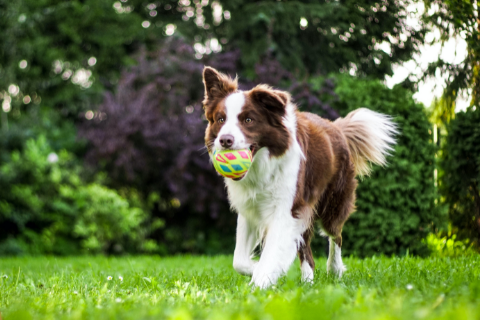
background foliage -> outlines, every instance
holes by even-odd
[[[449,217],[452,224],[454,233],[462,240],[469,239],[477,248],[480,243],[480,128],[480,109],[457,113],[455,119],[452,120],[447,127],[448,133],[443,150],[441,162],[442,174],[440,188],[445,202],[448,206],[449,210]]]
[[[20,90],[12,99],[12,116],[19,117],[31,104],[45,104],[73,117],[80,111],[86,111],[99,102],[100,94],[104,89],[113,90],[118,82],[121,68],[136,63],[130,56],[145,44],[150,50],[163,38],[174,32],[195,45],[197,57],[217,52],[223,47],[224,51],[240,50],[242,58],[235,72],[244,73],[247,77],[254,78],[255,65],[266,56],[272,56],[291,72],[309,74],[348,71],[379,77],[392,73],[391,64],[409,60],[423,39],[424,30],[409,28],[404,22],[408,15],[406,8],[411,1],[380,2],[372,6],[367,2],[350,1],[338,2],[309,0],[290,2],[241,0],[229,1],[160,1],[147,3],[142,0],[115,1],[111,0],[64,1],[48,0],[24,0],[16,1],[0,0],[0,28],[2,35],[0,46],[0,88],[7,89],[13,82]],[[299,21],[306,18],[307,26],[300,28]],[[382,43],[388,48],[387,53],[378,46]],[[30,102],[23,106],[25,96],[29,96]]]
[[[12,151],[9,161],[0,166],[0,224],[3,231],[0,236],[0,254],[48,253],[59,254],[121,252],[125,249],[141,252],[147,245],[152,250],[152,243],[143,242],[146,229],[143,225],[146,219],[146,213],[135,201],[121,196],[115,191],[94,182],[88,183],[80,177],[81,170],[72,154],[65,150],[55,154],[43,135],[34,140],[28,139],[22,152]]]
[[[433,177],[435,149],[430,141],[429,124],[421,106],[413,103],[411,91],[400,88],[388,89],[379,82],[392,72],[392,65],[410,60],[424,41],[425,29],[422,24],[415,28],[407,27],[408,9],[416,0],[371,3],[367,1],[261,1],[245,0],[223,1],[178,0],[145,2],[141,0],[0,1],[0,99],[2,104],[0,146],[0,254],[43,253],[64,254],[92,252],[113,254],[125,252],[190,253],[213,253],[231,252],[234,241],[235,216],[229,211],[222,181],[215,173],[203,149],[203,133],[205,125],[200,104],[203,93],[201,71],[204,65],[211,65],[233,76],[239,74],[241,89],[248,89],[259,83],[267,83],[290,92],[301,109],[332,119],[358,107],[366,107],[393,115],[400,127],[399,145],[390,161],[388,169],[376,169],[371,177],[361,182],[357,212],[345,226],[346,250],[357,255],[423,253],[425,248],[421,241],[427,233],[441,227],[445,217],[435,205],[436,198]],[[58,162],[49,162],[51,153],[58,156]],[[317,251],[324,250],[318,240]]]
[[[455,111],[455,101],[458,95],[468,95],[470,102],[470,106],[479,105],[480,101],[480,27],[479,19],[480,15],[480,8],[477,1],[441,0],[424,0],[426,8],[423,18],[424,22],[439,33],[440,37],[432,41],[444,44],[453,37],[461,37],[467,42],[467,55],[463,60],[457,63],[451,63],[443,60],[440,56],[438,60],[431,63],[425,73],[425,77],[435,77],[442,76],[446,81],[446,85],[444,89],[442,98],[434,104],[434,120],[438,123],[447,123],[454,117]]]
[[[392,64],[410,60],[413,53],[418,50],[418,44],[422,43],[425,30],[419,26],[416,30],[404,23],[408,15],[407,6],[416,1],[381,1],[374,3],[370,1],[331,1],[327,0],[285,1],[250,1],[234,0],[221,3],[232,12],[232,21],[226,24],[224,33],[233,45],[238,46],[242,52],[242,61],[247,69],[259,61],[261,54],[267,52],[274,55],[288,70],[300,70],[309,74],[349,71],[358,75],[367,75],[380,78],[392,74]],[[380,42],[389,49],[384,50],[379,46]],[[303,25],[297,25],[305,18]]]

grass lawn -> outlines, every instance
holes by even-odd
[[[368,259],[346,258],[347,271],[341,281],[327,275],[325,269],[326,259],[318,259],[313,285],[301,283],[298,261],[287,276],[281,279],[277,286],[265,291],[254,290],[248,285],[249,278],[236,274],[231,266],[232,256],[213,257],[128,257],[116,258],[94,257],[72,257],[66,258],[44,257],[0,258],[0,308],[2,320],[15,319],[186,319],[390,319],[480,319],[480,256],[453,258],[372,258]]]

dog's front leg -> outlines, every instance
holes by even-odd
[[[252,275],[254,268],[258,261],[254,261],[250,258],[252,258],[253,251],[257,243],[257,232],[240,213],[237,220],[237,228],[236,245],[234,253],[233,266],[236,271],[241,274],[246,275]]]
[[[285,274],[295,259],[299,243],[301,240],[301,233],[300,220],[293,218],[290,211],[278,212],[272,219],[267,228],[262,253],[258,265],[255,267],[252,278],[252,283],[256,286],[262,288],[266,288],[276,283],[279,277]]]

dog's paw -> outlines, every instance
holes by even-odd
[[[339,265],[335,264],[327,264],[327,272],[328,274],[332,274],[337,277],[340,278],[341,278],[344,273],[347,270],[345,266],[343,263]]]
[[[306,283],[313,283],[314,275],[314,271],[310,266],[309,264],[304,262],[301,266],[302,281]]]
[[[266,289],[272,286],[275,283],[273,283],[268,275],[263,275],[265,276],[252,277],[252,279],[250,283],[253,287],[262,289]]]
[[[234,260],[233,265],[234,269],[240,274],[250,276],[252,276],[255,268],[258,263],[258,261],[249,260],[239,261]]]
[[[269,272],[262,269],[260,264],[255,267],[250,284],[261,289],[265,289],[275,284],[276,284],[277,280],[278,280],[279,274],[273,272]]]

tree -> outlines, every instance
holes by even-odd
[[[440,75],[446,78],[446,85],[441,100],[435,105],[434,115],[437,122],[442,123],[447,123],[454,117],[455,109],[455,100],[460,93],[468,94],[471,98],[470,103],[470,107],[479,104],[480,98],[480,13],[479,2],[475,0],[462,1],[456,0],[425,0],[425,12],[423,19],[431,28],[440,32],[440,37],[437,41],[443,44],[449,39],[453,37],[462,37],[467,42],[467,55],[465,59],[459,63],[448,63],[440,58],[435,62],[430,64],[426,72],[426,76],[436,76]]]
[[[453,37],[462,37],[467,43],[467,54],[464,60],[458,63],[448,63],[440,58],[435,62],[430,64],[424,76],[443,76],[446,80],[446,86],[440,99],[432,106],[432,118],[442,129],[441,148],[438,154],[440,160],[439,173],[439,188],[442,194],[442,204],[446,204],[452,229],[457,239],[470,240],[478,249],[480,238],[480,199],[478,191],[478,154],[480,146],[478,132],[480,97],[480,4],[477,0],[461,1],[455,0],[427,0],[425,13],[423,19],[432,29],[440,31],[440,37],[437,41],[443,45],[447,40]],[[455,113],[456,98],[461,94],[468,95],[470,99],[470,105],[465,112]]]
[[[375,3],[368,1],[332,1],[328,0],[280,1],[253,1],[235,0],[222,2],[223,7],[231,12],[231,19],[225,26],[220,25],[216,33],[222,37],[226,37],[231,45],[239,47],[242,52],[242,62],[249,71],[264,53],[274,54],[287,70],[310,74],[351,71],[358,75],[366,75],[381,78],[392,73],[392,64],[410,60],[423,40],[424,32],[422,28],[415,29],[408,26],[405,21],[409,13],[407,7],[417,1],[379,1]]]
[[[218,1],[183,0],[146,3],[142,0],[72,0],[68,1],[46,0],[37,1],[31,0],[10,1],[0,0],[0,90],[5,90],[5,99],[11,99],[12,116],[17,117],[34,103],[48,105],[71,117],[76,117],[79,111],[92,109],[105,89],[112,90],[119,79],[119,70],[135,62],[129,56],[143,45],[152,50],[160,39],[176,34],[195,45],[197,57],[222,50],[231,51],[240,48],[242,64],[237,65],[238,71],[252,80],[255,76],[255,65],[267,56],[278,60],[288,72],[303,74],[324,73],[353,70],[359,75],[372,75],[379,78],[392,73],[391,67],[393,63],[409,60],[423,39],[423,30],[415,30],[406,26],[407,7],[412,1],[381,1],[375,3],[352,1],[254,1],[250,0]]]
[[[29,0],[7,1],[1,0],[0,5],[0,28],[2,41],[0,45],[0,88],[6,91],[12,84],[17,86],[18,90],[10,90],[13,105],[12,116],[19,115],[34,104],[39,104],[43,99],[43,104],[57,109],[65,115],[77,116],[78,111],[89,109],[104,86],[111,87],[118,78],[118,69],[130,61],[128,57],[136,48],[134,43],[145,37],[140,18],[135,15],[125,14],[116,14],[111,1],[106,0],[96,1],[33,1]]]
[[[457,113],[456,117],[447,126],[448,134],[443,148],[443,152],[440,163],[441,167],[440,184],[440,188],[445,202],[449,208],[449,217],[453,227],[453,232],[457,234],[457,238],[464,240],[469,240],[478,248],[480,248],[480,107],[470,111]]]

